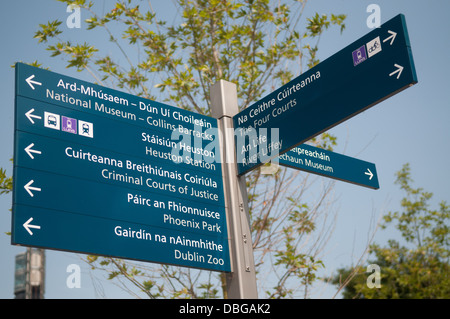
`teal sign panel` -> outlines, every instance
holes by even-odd
[[[379,189],[379,183],[375,164],[354,158],[308,145],[304,144],[291,149],[278,157],[278,161],[281,165],[293,168],[323,176],[374,189]]]
[[[236,152],[238,163],[238,170],[241,175],[325,131],[417,83],[417,78],[404,15],[400,14],[346,47],[298,77],[276,90],[233,117],[234,127],[238,129],[236,136]]]
[[[18,63],[16,68],[15,133],[12,235],[12,244],[117,257],[219,271],[230,272],[230,264],[219,148],[216,140],[217,120],[160,103],[27,65]]]

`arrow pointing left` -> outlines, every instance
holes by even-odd
[[[38,85],[42,85],[42,83],[32,80],[35,76],[36,75],[32,75],[25,80],[32,89],[34,90],[35,88],[33,85],[33,84]]]
[[[34,118],[38,119],[42,119],[42,117],[34,114],[33,113],[35,109],[33,108],[24,114],[26,115],[26,116],[33,125],[35,123],[33,119]]]
[[[34,195],[32,191],[39,191],[40,193],[41,189],[42,188],[34,187],[30,186],[34,183],[34,180],[32,180],[28,182],[24,187],[27,192],[28,192],[31,197],[34,197]]]
[[[34,155],[33,157],[32,153],[38,154],[42,154],[42,152],[37,150],[33,150],[32,148],[34,145],[34,143],[32,143],[29,145],[24,149],[28,155],[29,155],[31,159],[34,159]]]
[[[37,225],[32,225],[30,224],[33,219],[32,217],[28,219],[23,225],[23,226],[32,237],[33,233],[30,229],[30,228],[39,229],[42,227]]]

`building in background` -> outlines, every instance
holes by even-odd
[[[15,262],[15,274],[14,289],[15,299],[44,299],[45,285],[45,253],[43,249],[33,248],[27,248],[26,252],[16,255]]]

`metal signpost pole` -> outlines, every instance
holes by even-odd
[[[222,147],[221,151],[222,169],[224,188],[225,203],[229,235],[229,241],[231,264],[231,273],[227,273],[227,290],[228,298],[235,299],[252,299],[257,298],[257,294],[256,277],[253,254],[248,205],[245,177],[238,177],[235,152],[235,146],[233,122],[233,116],[238,113],[237,92],[235,83],[220,80],[211,87],[211,104],[212,116],[218,120],[218,129]]]

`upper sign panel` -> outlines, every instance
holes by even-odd
[[[416,83],[417,79],[404,15],[399,15],[369,33],[280,88],[233,117],[234,125],[238,130],[236,148],[239,174],[243,174],[256,167],[369,108]]]

